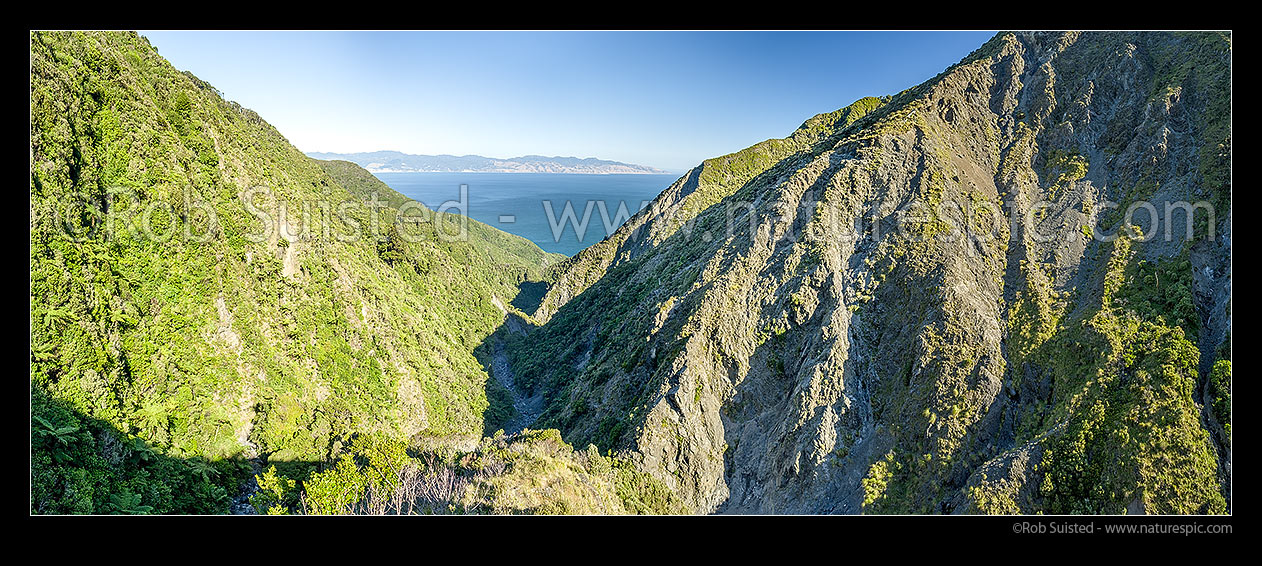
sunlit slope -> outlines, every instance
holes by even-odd
[[[394,229],[394,209],[372,210],[363,203],[376,191],[393,208],[403,199],[356,165],[310,160],[255,113],[227,100],[210,85],[169,65],[144,38],[132,33],[31,33],[31,379],[36,418],[32,423],[33,512],[108,512],[121,492],[152,511],[223,510],[224,501],[208,496],[179,508],[134,455],[133,443],[172,458],[219,460],[260,456],[273,461],[319,461],[337,453],[352,433],[374,431],[405,438],[417,435],[480,435],[484,427],[487,374],[472,352],[505,318],[495,303],[509,304],[523,281],[538,280],[553,257],[526,240],[468,220],[467,238],[459,239],[459,218],[420,214],[422,221]],[[230,485],[215,471],[204,483]]]
[[[1217,33],[1004,33],[928,82],[892,97],[866,100],[809,121],[793,135],[702,163],[607,239],[557,266],[555,280],[535,318],[544,324],[513,346],[519,382],[549,397],[539,425],[559,427],[569,442],[627,451],[697,509],[727,512],[883,513],[1214,513],[1226,511],[1230,480],[1230,36]],[[1124,211],[1136,201],[1205,203],[1216,216],[1196,208],[1193,239],[1186,239],[1180,221],[1138,215],[1137,230],[1123,225]],[[951,237],[973,222],[977,237]],[[1026,217],[1037,231],[1012,231]]]

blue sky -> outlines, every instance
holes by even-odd
[[[392,149],[416,154],[474,154],[504,158],[527,154],[596,157],[684,171],[706,158],[736,151],[765,139],[786,136],[809,116],[838,109],[861,97],[896,93],[930,78],[983,44],[994,32],[280,32],[142,31],[169,61],[213,84],[228,98],[258,112],[302,151],[354,152]]]

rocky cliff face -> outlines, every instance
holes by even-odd
[[[936,78],[895,96],[868,100],[811,119],[792,135],[709,161],[689,172],[613,235],[561,265],[527,336],[509,339],[520,387],[544,391],[550,402],[539,423],[560,428],[570,442],[624,451],[700,511],[781,513],[952,512],[1224,513],[1230,493],[1230,36],[1214,33],[1003,33]]]

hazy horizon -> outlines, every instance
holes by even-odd
[[[646,165],[642,164],[602,158],[598,156],[568,155],[523,154],[504,156],[476,154],[452,154],[448,153],[428,154],[419,154],[404,152],[392,149],[380,149],[379,150],[352,152],[338,152],[304,151],[306,155],[313,157],[318,156],[337,156],[362,155],[384,153],[395,153],[412,157],[443,157],[462,158],[475,157],[491,159],[501,161],[508,161],[526,158],[563,159],[590,160],[597,160],[628,165]],[[681,174],[687,171],[686,169],[677,171],[661,168],[656,168],[668,173]]]
[[[786,136],[810,116],[840,108],[862,97],[894,94],[928,79],[980,46],[994,32],[289,32],[141,31],[168,61],[217,87],[227,97],[259,113],[306,153],[354,153],[391,150],[416,155],[476,155],[501,158],[529,155],[590,157],[683,172],[707,158],[730,153],[766,139]]]

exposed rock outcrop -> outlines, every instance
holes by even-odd
[[[560,428],[571,442],[624,450],[698,510],[739,513],[980,512],[1223,512],[1230,478],[1222,441],[1207,433],[1203,384],[1230,326],[1230,36],[1215,33],[1001,33],[969,57],[928,82],[892,97],[866,100],[807,122],[792,136],[709,161],[690,171],[613,235],[563,264],[535,317],[543,326],[513,343],[519,382],[546,391],[550,403],[539,423]],[[1155,218],[1143,206],[1126,216],[1129,204],[1151,201]],[[1188,210],[1196,215],[1190,240],[1184,231]]]

